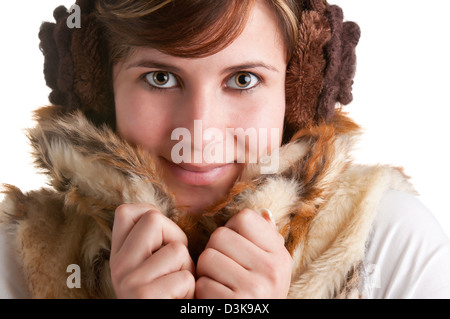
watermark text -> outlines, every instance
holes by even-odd
[[[225,131],[212,127],[203,130],[203,125],[201,120],[195,120],[193,134],[186,128],[177,128],[172,132],[171,139],[174,141],[178,141],[171,150],[171,159],[175,164],[186,163],[195,164],[205,163],[209,164],[238,163],[260,164],[261,174],[272,174],[277,172],[279,167],[279,158],[280,128],[226,128]]]

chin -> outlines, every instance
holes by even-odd
[[[176,164],[163,157],[159,157],[159,163],[164,173],[164,180],[169,190],[174,196],[175,202],[179,209],[193,215],[201,215],[208,207],[217,203],[226,196],[237,179],[242,172],[244,165],[235,163],[228,164],[210,165],[206,165]]]

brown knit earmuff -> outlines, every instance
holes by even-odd
[[[76,109],[81,109],[92,122],[97,125],[108,124],[113,128],[115,123],[114,98],[112,86],[110,79],[112,70],[109,64],[108,47],[94,13],[95,0],[79,0],[75,3],[81,8],[81,28],[69,28],[66,23],[70,14],[64,6],[57,7],[54,12],[55,23],[46,22],[42,24],[39,34],[41,51],[44,55],[44,73],[47,84],[52,90],[49,96],[50,102],[69,112]]]
[[[356,63],[355,49],[360,37],[360,28],[354,22],[344,22],[342,10],[337,6],[329,5],[323,0],[297,0],[302,10],[297,48],[288,65],[286,85],[286,109],[284,143],[298,130],[331,119],[337,103],[345,105],[352,101],[352,87]],[[107,43],[94,13],[95,0],[79,0],[75,3],[82,9],[81,28],[68,28],[66,21],[70,14],[65,7],[57,7],[54,12],[55,23],[43,23],[39,35],[41,42],[40,46],[45,58],[44,71],[47,84],[52,90],[49,101],[69,112],[75,109],[81,109],[94,124],[99,125],[106,123],[114,127],[115,119],[113,89],[111,83],[111,67],[109,63]]]
[[[337,103],[344,105],[349,104],[352,100],[352,88],[356,65],[356,58],[355,49],[360,37],[360,28],[353,22],[343,22],[343,11],[338,6],[328,5],[324,0],[304,0],[302,4],[302,14],[300,23],[298,43],[297,48],[288,66],[286,85],[286,109],[284,142],[288,142],[291,136],[297,131],[302,128],[317,124],[323,121],[327,122],[333,117]]]

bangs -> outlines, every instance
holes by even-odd
[[[98,1],[97,6],[97,17],[103,26],[111,46],[111,57],[114,62],[124,58],[133,47],[150,47],[170,55],[182,57],[200,57],[214,54],[220,51],[233,42],[243,32],[255,0],[155,0],[123,0],[121,1]]]

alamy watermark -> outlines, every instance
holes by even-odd
[[[71,29],[78,28],[78,29],[81,28],[81,9],[77,4],[73,4],[69,10],[70,15],[68,17],[66,21],[66,23],[67,27]]]
[[[184,163],[195,164],[207,163],[208,164],[241,163],[260,164],[260,174],[272,174],[277,172],[279,167],[279,158],[280,128],[249,128],[245,129],[241,128],[226,128],[224,132],[217,128],[211,127],[203,130],[203,125],[201,120],[195,120],[193,134],[186,128],[176,128],[171,135],[171,139],[179,142],[171,149],[171,160],[176,164]]]
[[[71,274],[67,277],[66,282],[66,284],[69,289],[80,288],[81,288],[81,269],[79,265],[75,264],[71,264],[66,268],[66,272]]]
[[[379,265],[375,264],[364,264],[362,268],[362,272],[365,292],[371,295],[371,291],[373,291],[373,289],[377,289],[381,288],[381,271]]]

